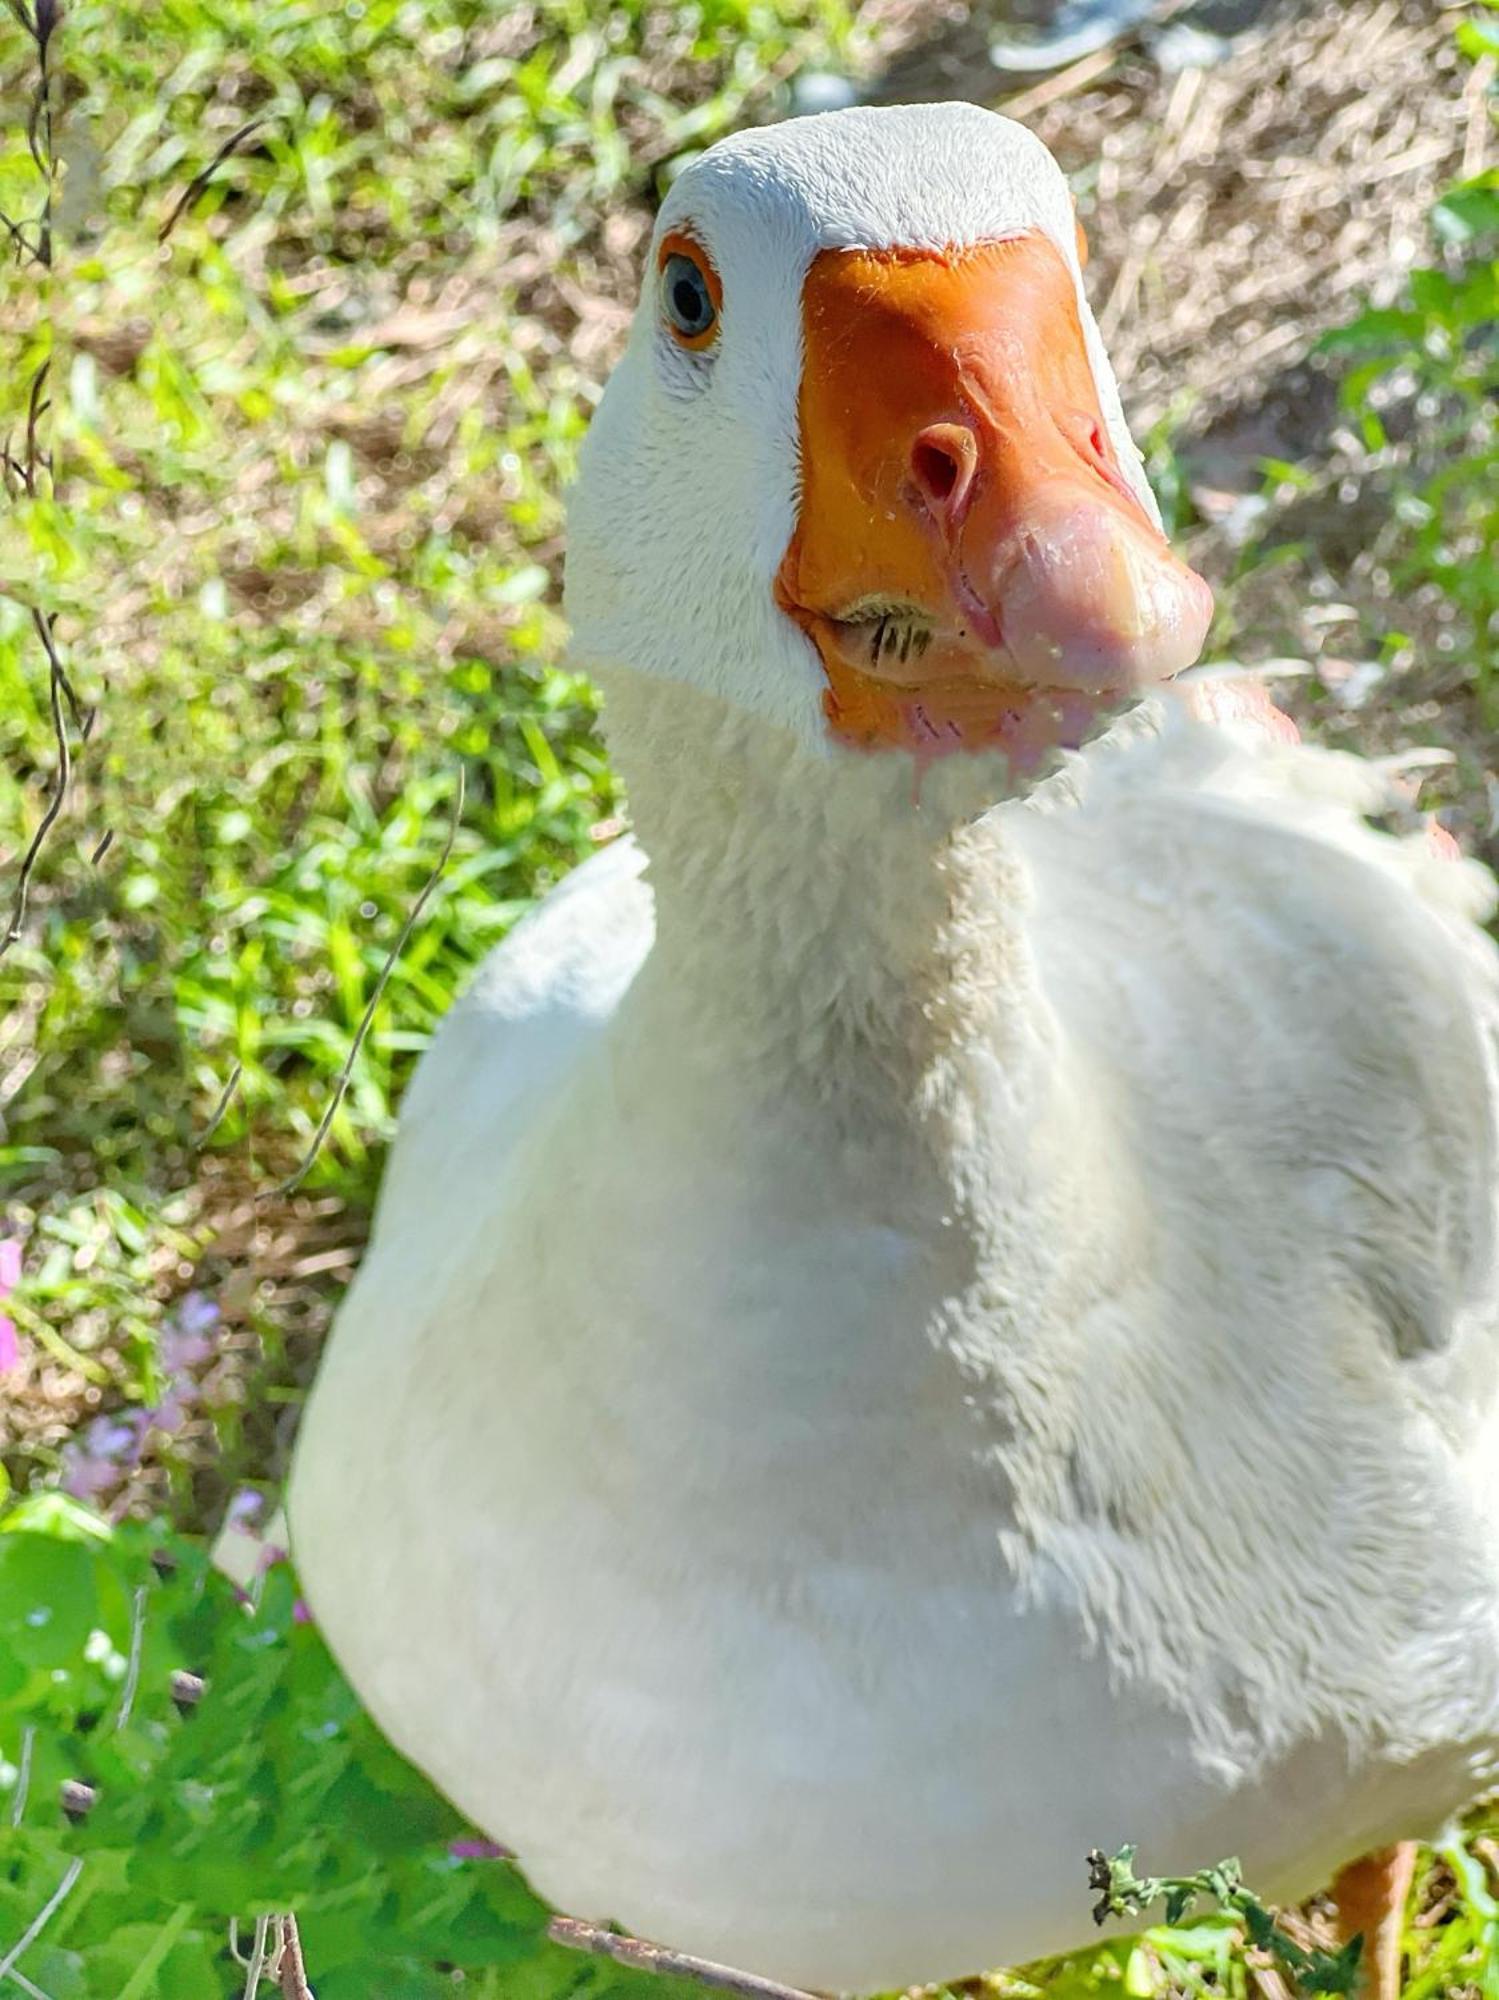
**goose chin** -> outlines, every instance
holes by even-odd
[[[873,666],[859,631],[826,619],[815,632],[826,681],[823,705],[831,736],[845,747],[865,751],[906,750],[922,761],[957,753],[1000,754],[1019,776],[1035,773],[1059,750],[1077,750],[1131,702],[1139,689],[1127,685],[1099,688],[1037,685],[1021,682],[1007,653],[977,661],[971,641],[932,642],[920,673],[902,672],[899,659]]]

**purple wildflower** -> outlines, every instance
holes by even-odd
[[[174,1320],[163,1329],[158,1342],[158,1355],[162,1365],[170,1375],[176,1377],[202,1365],[213,1357],[215,1350],[212,1332],[220,1317],[218,1306],[198,1291],[189,1291],[179,1303]]]
[[[250,1488],[241,1488],[234,1495],[227,1510],[227,1521],[238,1527],[246,1527],[259,1518],[264,1506],[264,1496]]]
[[[204,1335],[219,1323],[220,1306],[200,1291],[194,1289],[187,1292],[179,1302],[176,1315],[178,1324],[185,1332],[196,1335]]]
[[[94,1499],[118,1486],[138,1460],[150,1420],[147,1412],[133,1411],[118,1417],[100,1416],[91,1422],[82,1438],[63,1447],[63,1489],[78,1499]]]
[[[72,1497],[79,1500],[96,1500],[112,1492],[120,1482],[119,1468],[104,1460],[90,1456],[75,1445],[66,1445],[62,1455],[63,1471],[62,1488]]]
[[[93,1454],[106,1457],[124,1465],[133,1464],[138,1457],[146,1426],[144,1413],[133,1410],[117,1416],[100,1416],[91,1421],[85,1433],[85,1448]]]
[[[455,1839],[448,1844],[449,1857],[459,1860],[490,1859],[513,1859],[513,1851],[497,1842],[481,1837]]]
[[[149,1427],[166,1435],[174,1435],[183,1428],[191,1413],[191,1407],[196,1400],[191,1383],[174,1385],[148,1413]]]
[[[184,1295],[172,1320],[163,1328],[157,1343],[158,1358],[169,1379],[168,1391],[146,1417],[148,1427],[170,1436],[180,1432],[204,1397],[201,1381],[193,1373],[215,1356],[215,1344],[211,1334],[220,1317],[219,1306],[195,1289]]]

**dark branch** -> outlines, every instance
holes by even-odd
[[[88,741],[92,733],[95,711],[83,709],[74,690],[57,648],[51,616],[33,607],[31,611],[32,620],[48,658],[50,672],[53,680],[59,684],[66,700],[75,726],[84,742]]]
[[[269,115],[263,115],[238,128],[220,147],[207,164],[188,184],[176,200],[158,232],[158,242],[165,242],[185,212],[206,189],[218,167],[252,134],[270,121]]]
[[[568,1917],[558,1916],[549,1923],[548,1934],[559,1945],[605,1957],[635,1970],[695,1980],[700,1984],[740,1996],[742,2000],[818,2000],[808,1992],[658,1946]]]
[[[39,89],[29,108],[26,132],[28,147],[39,173],[46,177],[49,173],[49,166],[43,147],[42,127],[46,105],[45,97]]]
[[[14,241],[18,254],[36,260],[39,256],[38,248],[28,243],[21,227],[10,217],[0,211],[0,228],[4,229]]]
[[[315,2000],[308,1982],[302,1951],[299,1932],[295,1917],[287,1913],[280,1920],[279,1978],[283,2000]]]
[[[63,703],[67,681],[53,647],[49,618],[33,609],[33,617],[54,665],[49,680],[51,717],[58,756],[57,784],[23,858],[10,918],[5,932],[0,937],[0,957],[19,938],[25,922],[31,880],[41,848],[62,810],[70,783],[72,766]]]
[[[50,408],[50,399],[45,398],[44,391],[51,364],[49,356],[37,369],[30,386],[26,436],[25,481],[28,493],[33,498],[36,493],[36,469],[44,458],[39,439],[39,427],[41,420]]]
[[[52,76],[49,60],[52,38],[62,18],[61,0],[35,0],[34,9],[24,9],[18,0],[12,0],[12,8],[32,37],[36,47],[38,71],[36,88],[27,120],[26,137],[31,156],[44,183],[43,205],[36,224],[39,233],[35,256],[45,269],[52,267],[52,219],[57,181],[57,163],[52,114]]]
[[[194,1149],[199,1152],[208,1144],[227,1113],[243,1073],[243,1065],[236,1061],[216,1103],[213,1113],[194,1143]]]

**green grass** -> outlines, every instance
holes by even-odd
[[[621,810],[596,736],[592,691],[559,663],[560,494],[601,383],[651,204],[681,156],[768,106],[796,64],[860,60],[863,33],[838,0],[707,0],[695,7],[427,0],[74,0],[60,35],[56,263],[48,275],[12,257],[0,272],[0,429],[18,449],[38,368],[49,364],[51,476],[0,504],[0,877],[9,889],[55,780],[56,754],[33,607],[51,615],[69,675],[97,720],[39,867],[23,936],[0,962],[0,1234],[25,1240],[25,1284],[5,1302],[30,1359],[0,1414],[0,1453],[22,1501],[0,1535],[0,1957],[80,1853],[86,1872],[25,1968],[51,1998],[201,2000],[239,1989],[226,1927],[293,1900],[304,1913],[318,1995],[450,1992],[445,1955],[475,1993],[539,2000],[634,1983],[544,1946],[541,1911],[506,1866],[455,1862],[453,1817],[371,1731],[277,1572],[249,1618],[207,1577],[198,1540],[235,1486],[272,1487],[330,1297],[357,1243],[411,1062],[473,965]],[[1401,574],[1451,597],[1486,694],[1494,603],[1493,430],[1484,426],[1493,180],[1447,198],[1444,250],[1408,300],[1347,333],[1346,405],[1376,454],[1380,383],[1411,370],[1455,428],[1395,516]],[[1230,1919],[1204,1913],[994,1987],[1012,1995],[1249,1995],[1249,1973]],[[1411,1944],[1414,1995],[1499,1990],[1483,1823],[1428,1868]],[[44,192],[23,133],[32,48],[0,7],[0,210],[32,216]],[[309,1147],[401,926],[453,833],[453,854],[377,1005],[327,1142],[297,1197],[274,1192]],[[177,1359],[190,1287],[208,1287],[221,1316],[213,1361]],[[44,1490],[83,1465],[108,1511],[157,1516],[109,1530]],[[158,244],[173,204],[223,143],[250,119],[262,120]],[[95,1781],[104,1804],[75,1830],[55,1811],[63,1777]],[[213,1698],[177,1715],[170,1672],[209,1670]],[[101,1412],[126,1413],[126,1444],[77,1434]],[[140,1698],[121,1722],[122,1684],[140,1634]],[[29,1742],[28,1797],[18,1830],[10,1819]]]
[[[6,879],[41,815],[56,763],[32,605],[52,611],[70,676],[99,719],[41,863],[24,936],[0,965],[0,1202],[33,1246],[19,1312],[70,1372],[143,1394],[153,1328],[217,1221],[225,1189],[272,1189],[308,1147],[402,922],[444,848],[461,763],[468,785],[451,862],[388,982],[310,1185],[365,1210],[404,1077],[456,988],[522,910],[583,853],[616,805],[586,685],[558,665],[559,501],[605,362],[578,324],[629,262],[654,185],[679,157],[737,121],[799,51],[824,56],[848,38],[833,0],[716,0],[697,8],[368,4],[74,4],[66,20],[57,263],[48,283],[20,265],[3,276],[0,428],[20,434],[35,366],[51,359],[53,480],[0,511],[0,812]],[[35,211],[42,188],[15,117],[0,135],[0,206],[17,218]],[[264,120],[159,246],[156,233],[184,186],[247,119]],[[0,15],[2,101],[22,103],[32,54],[20,28]],[[57,1440],[33,1423],[9,1453],[18,1478],[54,1467]],[[194,1147],[231,1075],[239,1079],[203,1169]],[[60,1273],[60,1247],[95,1246]]]

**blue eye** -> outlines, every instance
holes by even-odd
[[[718,315],[706,273],[692,257],[679,252],[668,255],[662,267],[661,280],[665,315],[673,331],[686,341],[698,342],[713,329]]]

